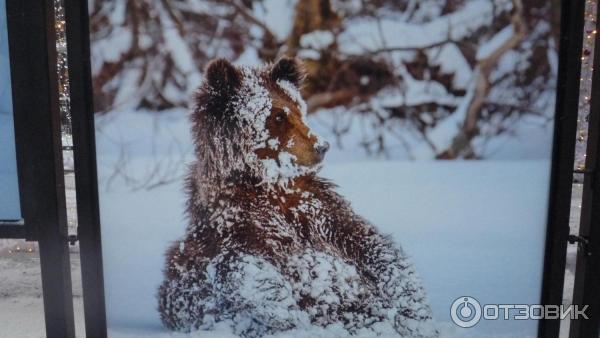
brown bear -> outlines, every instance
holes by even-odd
[[[335,192],[335,186],[317,174],[329,144],[313,133],[306,123],[306,104],[299,92],[304,75],[301,63],[294,58],[283,58],[274,64],[259,68],[237,67],[222,59],[211,62],[205,71],[205,81],[198,92],[191,120],[196,160],[190,167],[186,182],[188,226],[184,238],[171,246],[166,255],[165,279],[159,290],[159,310],[162,321],[170,329],[182,331],[209,330],[226,325],[236,334],[245,337],[259,337],[284,331],[297,332],[317,327],[329,330],[331,336],[390,335],[404,337],[438,337],[424,291],[413,266],[400,248],[354,211],[346,200]]]

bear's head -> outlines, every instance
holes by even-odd
[[[283,58],[274,64],[261,68],[237,67],[223,59],[214,60],[206,67],[205,80],[198,93],[192,118],[196,152],[202,174],[211,179],[249,178],[264,184],[285,184],[294,178],[316,172],[329,147],[328,143],[312,132],[306,121],[306,104],[299,91],[304,75],[303,66],[297,59]]]

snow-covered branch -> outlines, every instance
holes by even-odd
[[[362,147],[369,156],[391,156],[400,150],[404,158],[479,158],[486,155],[482,140],[509,133],[525,117],[547,121],[552,117],[556,74],[558,29],[554,27],[558,10],[556,2],[536,2],[517,0],[391,0],[365,1],[317,0],[292,1],[242,0],[198,0],[166,1],[107,0],[91,2],[92,62],[96,112],[118,111],[144,108],[155,111],[176,107],[188,107],[195,89],[202,80],[202,69],[212,58],[223,57],[240,64],[257,65],[272,61],[285,54],[303,59],[308,74],[303,91],[311,115],[317,115],[342,148],[348,141]]]

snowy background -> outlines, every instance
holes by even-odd
[[[543,260],[550,161],[542,159],[527,160],[451,161],[418,161],[351,159],[348,152],[333,150],[327,160],[322,174],[340,185],[339,191],[350,200],[356,210],[377,225],[382,232],[392,234],[412,257],[424,280],[436,318],[447,337],[519,337],[536,336],[537,323],[533,321],[480,323],[476,328],[459,330],[450,323],[449,310],[451,303],[461,295],[474,296],[483,303],[538,303],[540,298]],[[163,115],[153,115],[146,112],[125,112],[97,117],[98,161],[100,167],[102,232],[109,327],[112,337],[152,336],[159,333],[170,336],[161,325],[156,308],[156,290],[162,279],[163,255],[169,243],[183,234],[186,223],[183,214],[185,198],[180,180],[169,181],[149,188],[142,185],[134,187],[122,177],[114,175],[113,168],[118,165],[124,170],[147,178],[155,175],[156,161],[165,160],[160,167],[166,172],[183,170],[169,160],[174,152],[184,152],[190,147],[186,111],[172,111]],[[309,332],[309,336],[318,336],[319,332]],[[327,331],[322,337],[329,337],[332,333]]]
[[[15,149],[12,98],[10,74],[10,69],[5,0],[0,0],[0,220],[17,220],[21,218],[20,209]]]
[[[90,0],[92,67],[96,111],[101,114],[139,109],[165,112],[174,107],[186,108],[194,91],[202,79],[201,70],[213,58],[224,57],[238,64],[261,65],[285,55],[299,57],[305,62],[307,73],[303,94],[307,101],[309,114],[320,116],[336,145],[373,158],[396,159],[468,158],[483,159],[492,157],[498,150],[497,139],[514,138],[524,127],[533,130],[532,143],[506,149],[505,157],[546,157],[545,139],[538,138],[552,127],[557,61],[557,44],[559,32],[560,2],[509,0],[373,0],[369,1],[309,0],[189,0],[176,2],[119,0]]]
[[[309,124],[332,143],[322,174],[336,182],[357,211],[393,237],[411,255],[425,283],[436,318],[444,337],[536,337],[537,321],[483,322],[471,329],[460,329],[449,321],[450,304],[459,296],[472,296],[484,303],[539,303],[545,236],[556,70],[556,11],[552,4],[515,1],[329,1],[332,12],[314,11],[314,1],[183,1],[165,9],[165,2],[91,1],[93,69],[97,115],[96,130],[101,199],[102,235],[110,337],[189,337],[165,331],[158,318],[156,292],[162,277],[163,254],[170,242],[180,237],[184,231],[182,175],[192,155],[186,106],[202,77],[199,70],[213,57],[224,56],[239,64],[262,64],[284,54],[299,55],[306,63],[309,74],[304,94],[310,107]],[[337,332],[317,329],[306,333],[292,333],[288,336],[333,337]],[[232,337],[224,328],[220,336]]]

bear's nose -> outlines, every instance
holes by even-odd
[[[329,150],[330,144],[326,141],[316,146],[315,149],[318,155],[322,158],[324,157],[325,153]]]

